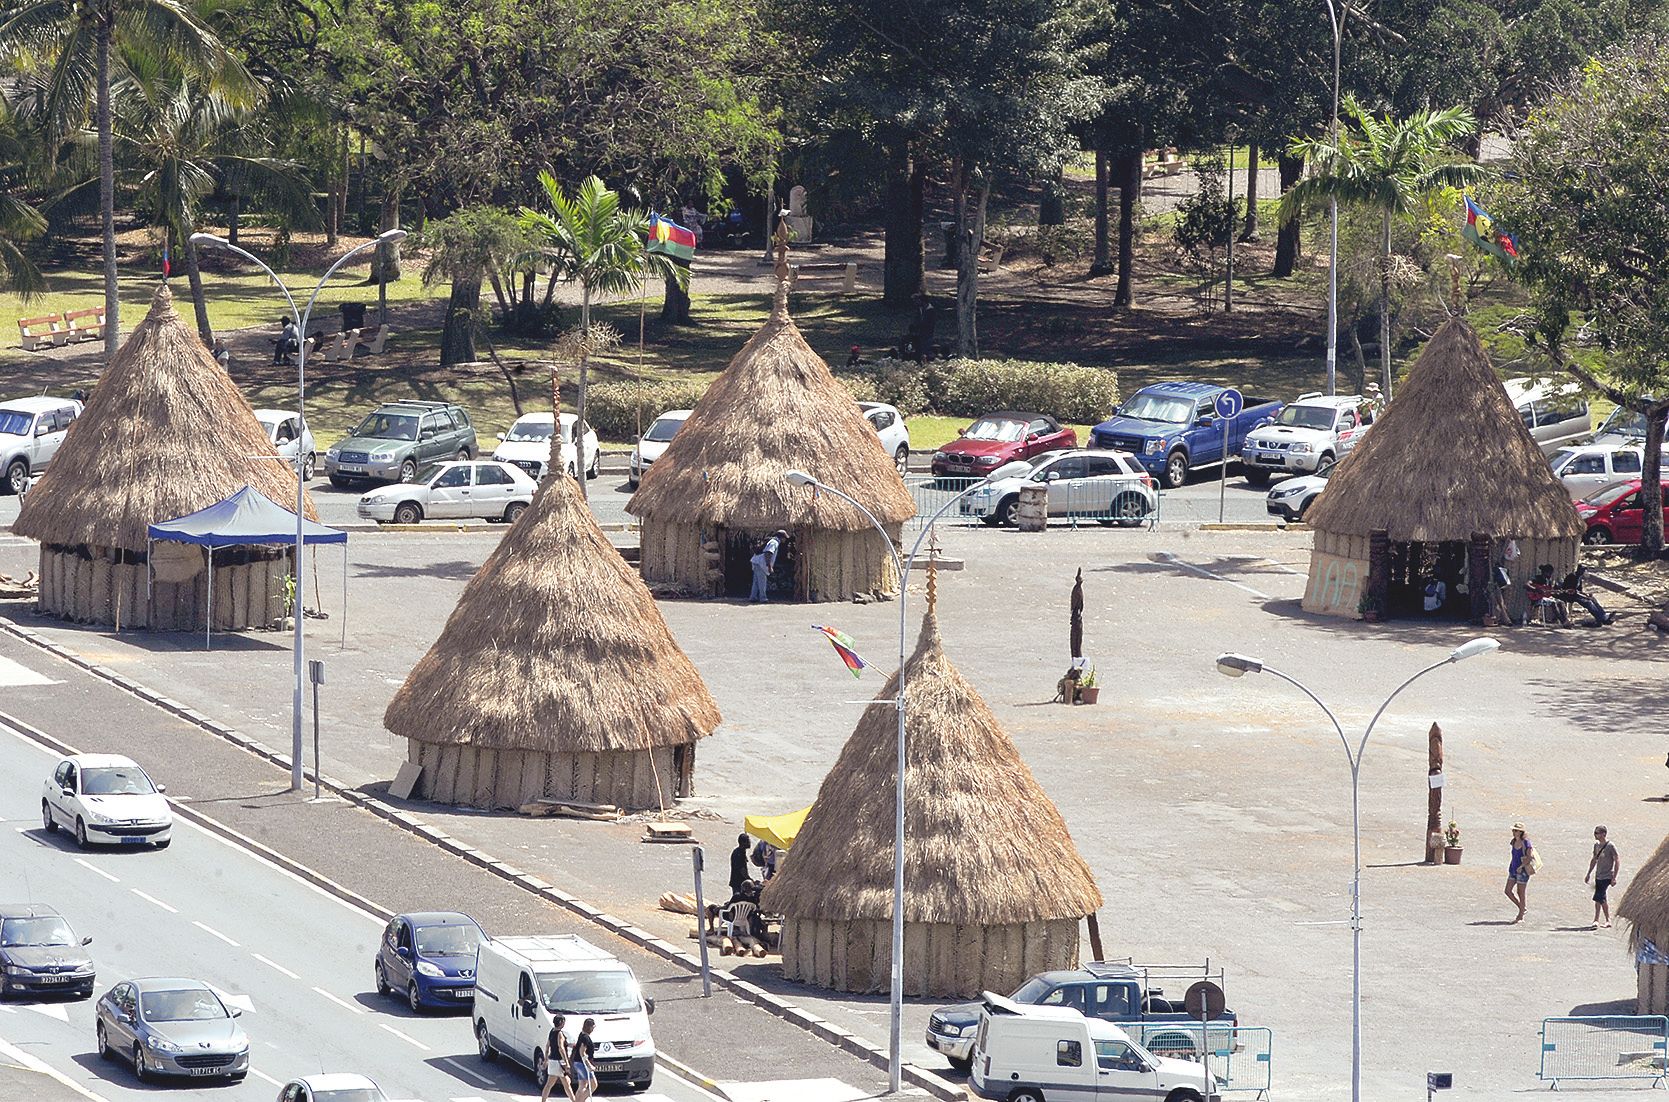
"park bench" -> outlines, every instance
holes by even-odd
[[[71,342],[103,339],[106,324],[104,307],[93,307],[64,313],[64,318],[67,328],[68,338]]]
[[[1147,152],[1144,156],[1144,167],[1143,176],[1148,179],[1179,175],[1187,164],[1176,147],[1170,147],[1163,150]]]
[[[50,314],[38,317],[19,320],[20,344],[24,350],[34,351],[44,347],[60,346],[68,342],[68,333],[64,326],[63,314]]]
[[[373,337],[367,337],[368,329],[360,329],[357,341],[357,348],[363,348],[368,355],[376,355],[383,352],[386,342],[391,333],[391,327],[385,324],[378,327]]]
[[[986,240],[981,243],[979,254],[979,269],[981,273],[987,273],[1000,266],[1007,246],[1001,243],[996,243]]]
[[[793,264],[795,287],[799,285],[803,276],[807,274],[818,276],[839,274],[841,280],[841,293],[850,294],[855,292],[858,267],[857,262],[842,262],[829,261]]]

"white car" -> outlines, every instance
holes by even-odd
[[[960,503],[960,515],[979,518],[988,525],[1014,525],[1017,520],[1021,487],[1028,483],[1046,483],[1048,516],[1079,516],[1130,527],[1139,525],[1157,509],[1157,495],[1152,478],[1129,453],[1109,450],[1070,449],[1046,452],[1029,460],[1014,461],[995,470],[981,487],[968,494]]]
[[[167,788],[155,784],[145,771],[131,759],[116,755],[84,754],[62,757],[43,786],[41,806],[43,826],[49,834],[61,828],[71,830],[82,849],[94,844],[113,844],[123,846],[153,845],[160,849],[170,845],[173,815],[163,794]]]
[[[280,456],[293,467],[299,450],[304,457],[302,476],[303,481],[310,480],[314,475],[317,465],[317,454],[311,429],[303,426],[298,434],[298,417],[295,412],[275,409],[256,409],[255,414]]]
[[[634,488],[639,484],[644,471],[664,453],[668,445],[693,411],[686,409],[663,411],[640,437],[632,451],[629,464],[628,485]]]
[[[1562,446],[1587,438],[1592,430],[1588,401],[1580,386],[1573,382],[1547,383],[1530,378],[1515,378],[1504,381],[1503,386],[1520,417],[1544,455],[1550,456]]]
[[[386,1097],[374,1081],[363,1075],[348,1073],[330,1073],[304,1076],[286,1083],[279,1091],[276,1102],[387,1102]]]
[[[1363,403],[1360,395],[1332,396],[1310,393],[1285,406],[1273,421],[1255,429],[1247,435],[1241,450],[1242,465],[1248,482],[1254,486],[1266,486],[1273,475],[1310,474],[1330,466],[1355,446],[1366,433],[1372,421],[1364,421],[1359,410]]]
[[[82,403],[77,400],[39,396],[13,400],[0,405],[0,467],[4,472],[4,488],[14,494],[22,493],[28,488],[31,478],[47,468],[63,440],[69,425],[82,412]]]
[[[359,517],[383,523],[416,524],[425,519],[453,519],[476,518],[514,522],[531,503],[538,484],[522,469],[509,463],[479,460],[446,462],[423,468],[412,482],[391,484],[371,490],[361,497],[357,509]]]
[[[1282,481],[1269,492],[1266,499],[1266,507],[1269,514],[1291,522],[1303,521],[1307,511],[1325,487],[1336,466],[1328,466],[1315,474],[1296,477]]]
[[[1596,444],[1633,442],[1637,444],[1644,440],[1646,433],[1645,417],[1641,414],[1625,407],[1615,407],[1593,435],[1591,442]]]
[[[910,439],[903,415],[893,406],[881,402],[859,401],[858,405],[876,432],[884,448],[893,457],[900,475],[906,473],[910,449]]]
[[[1598,490],[1620,481],[1637,479],[1642,475],[1643,449],[1637,442],[1627,444],[1615,443],[1566,446],[1555,453],[1551,460],[1552,470],[1566,487],[1573,500],[1583,499]],[[1664,467],[1669,468],[1669,446],[1663,450]]]
[[[551,438],[555,421],[550,412],[524,414],[498,437],[500,442],[492,455],[493,459],[519,467],[536,481],[543,479],[551,464]],[[573,440],[575,415],[564,412],[561,416],[561,455],[563,466],[571,477],[577,477],[580,465]],[[599,471],[599,446],[596,432],[587,426],[583,439],[585,472],[588,479],[597,478]]]

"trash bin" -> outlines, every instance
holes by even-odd
[[[1048,487],[1042,484],[1028,483],[1021,487],[1016,522],[1017,530],[1028,532],[1041,532],[1046,530],[1048,501]]]
[[[345,302],[340,305],[343,332],[364,327],[367,305],[359,302]]]

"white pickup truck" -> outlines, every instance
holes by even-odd
[[[32,478],[47,468],[63,440],[70,424],[82,411],[82,402],[73,399],[40,396],[16,399],[0,404],[0,470],[4,471],[3,488],[14,494],[23,493]]]
[[[1254,486],[1266,486],[1273,476],[1315,473],[1333,465],[1360,440],[1371,423],[1371,415],[1360,413],[1361,396],[1328,396],[1312,392],[1285,406],[1275,420],[1249,433],[1242,448],[1242,465],[1249,483]]]

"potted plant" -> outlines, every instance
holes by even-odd
[[[1364,591],[1359,601],[1358,610],[1364,621],[1370,623],[1379,623],[1382,619],[1383,609],[1379,600],[1370,592]]]
[[[1444,833],[1445,846],[1444,853],[1444,863],[1448,865],[1460,865],[1463,849],[1461,845],[1460,831],[1456,821],[1450,820]]]
[[[1099,690],[1094,667],[1090,667],[1083,677],[1079,680],[1078,691],[1079,701],[1084,704],[1094,704],[1098,702]]]

